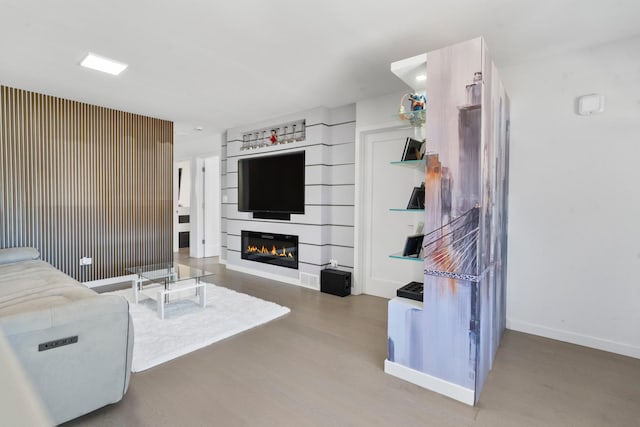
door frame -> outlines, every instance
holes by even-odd
[[[220,156],[218,153],[211,155],[202,155],[192,159],[191,207],[190,209],[191,223],[190,248],[190,257],[195,258],[202,258],[208,256],[219,256],[221,249],[221,210],[220,205],[221,201]],[[214,190],[218,196],[213,199],[218,201],[217,206],[206,206],[206,199],[204,195],[206,188],[209,184],[205,182],[206,174],[203,170],[205,163],[205,159],[213,158],[217,159],[218,167],[218,178],[214,183]],[[205,212],[217,214],[215,219],[218,223],[218,231],[217,236],[209,236],[216,239],[216,249],[212,255],[207,255],[207,251],[203,242],[205,240]]]
[[[367,287],[363,280],[367,277],[365,269],[367,265],[366,259],[367,253],[366,243],[367,211],[365,208],[366,194],[364,195],[365,181],[371,173],[370,168],[372,166],[367,163],[367,150],[365,145],[367,141],[372,135],[388,133],[408,129],[406,124],[394,121],[370,126],[356,127],[355,154],[356,163],[355,172],[355,211],[354,234],[354,272],[352,293],[355,294],[367,293]]]

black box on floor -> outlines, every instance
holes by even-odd
[[[343,297],[351,294],[351,273],[333,269],[325,269],[321,271],[320,284],[321,290],[323,293],[327,293]]]

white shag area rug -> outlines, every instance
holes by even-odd
[[[132,372],[140,372],[223,339],[273,320],[290,312],[289,308],[229,289],[211,284],[207,284],[207,300],[205,309],[198,305],[198,300],[192,289],[192,296],[179,300],[172,295],[172,300],[165,308],[165,319],[161,321],[156,310],[156,300],[141,295],[140,304],[135,304],[132,289],[121,290],[110,293],[123,296],[128,300],[134,327],[134,342]]]

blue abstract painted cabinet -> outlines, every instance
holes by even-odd
[[[386,372],[469,404],[475,404],[494,359],[505,325],[506,295],[507,217],[509,123],[509,100],[481,37],[470,41],[426,53],[426,86],[425,223],[422,255],[424,262],[424,294],[422,303],[402,298],[394,298],[389,302],[388,323],[388,359],[384,362]]]

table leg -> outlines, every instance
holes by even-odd
[[[205,308],[206,306],[206,284],[205,282],[201,288],[195,288],[200,290],[199,295],[199,300],[201,307]]]
[[[164,313],[165,305],[164,300],[165,292],[161,291],[159,293],[158,291],[157,307],[157,311],[159,316],[161,320],[164,320]]]
[[[132,286],[134,293],[134,299],[136,304],[140,303],[139,302],[139,293],[141,285],[142,280],[138,277],[136,277],[132,282]]]

